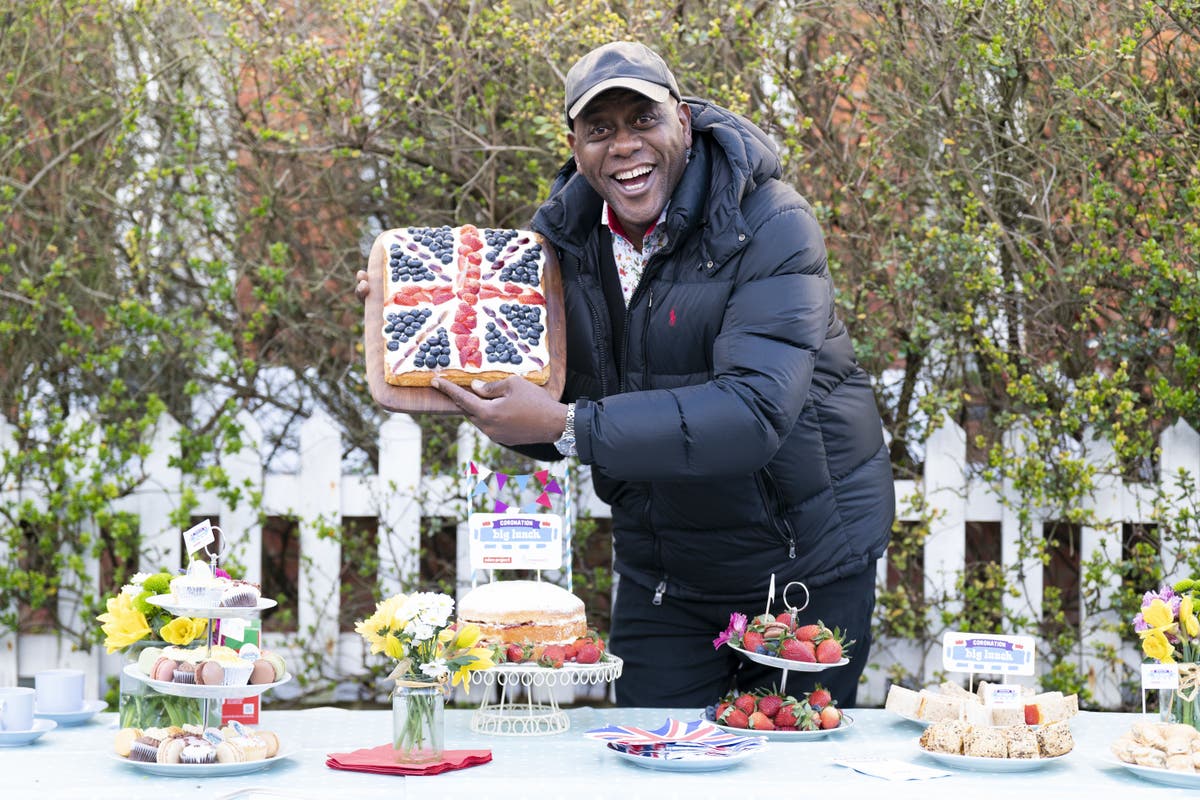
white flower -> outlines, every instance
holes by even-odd
[[[146,579],[150,577],[150,573],[137,572],[130,578],[129,583],[125,584],[121,590],[122,594],[135,596],[139,594],[143,591],[143,585]]]
[[[449,670],[445,662],[444,658],[438,657],[434,661],[423,664],[419,667],[422,673],[435,680],[440,680],[449,674]]]
[[[405,627],[403,631],[405,635],[410,636],[413,642],[425,642],[433,639],[436,635],[437,631],[435,627],[425,623],[418,619],[412,619]]]

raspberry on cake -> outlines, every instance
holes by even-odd
[[[477,586],[465,595],[458,605],[458,621],[463,624],[473,624],[479,628],[483,639],[492,644],[548,645],[568,645],[587,634],[586,616],[583,602],[569,591],[550,583],[538,581],[516,580],[493,582]]]

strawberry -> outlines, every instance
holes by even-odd
[[[801,662],[814,663],[818,660],[815,647],[811,641],[807,641],[796,639],[785,639],[779,651],[779,657],[789,660]]]
[[[542,666],[557,668],[563,666],[565,658],[565,648],[561,645],[546,645],[537,663]]]
[[[774,717],[773,720],[777,730],[788,729],[796,729],[798,704],[791,702],[784,702]]]
[[[782,707],[783,699],[780,695],[772,693],[761,696],[758,700],[757,710],[769,718],[774,718]]]
[[[826,730],[836,728],[840,725],[842,715],[840,710],[833,705],[829,705],[819,712],[820,722],[820,728]]]
[[[505,656],[504,660],[509,663],[520,663],[526,660],[526,655],[525,648],[518,644],[513,643],[508,645],[505,651]]]
[[[727,709],[723,719],[718,717],[718,722],[729,727],[746,729],[749,728],[749,718],[743,711],[732,706]]]
[[[596,663],[600,660],[601,654],[600,648],[590,642],[577,648],[576,655],[576,661],[581,664],[591,664]]]
[[[794,634],[797,639],[804,641],[813,641],[821,631],[821,625],[810,624],[808,625],[798,626],[795,630]]]
[[[749,716],[749,728],[757,730],[774,730],[775,726],[771,719],[761,712],[757,711]]]
[[[822,687],[818,684],[814,689],[807,697],[808,704],[815,710],[820,710],[829,705],[832,700],[830,692]]]
[[[747,631],[742,638],[742,649],[751,652],[765,652],[764,642],[764,638],[761,633],[753,631]]]
[[[790,629],[794,628],[794,621],[792,615],[786,611],[776,616],[776,621],[787,626]]]
[[[716,706],[713,715],[713,720],[719,721],[728,708],[732,707],[732,701],[724,700]]]
[[[756,711],[757,707],[757,701],[754,695],[750,694],[740,694],[734,700],[732,704],[748,716]]]
[[[820,642],[816,647],[816,661],[819,663],[836,663],[842,658],[843,650],[842,644],[836,638],[827,638]]]

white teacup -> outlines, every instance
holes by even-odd
[[[11,732],[33,730],[35,689],[20,687],[0,687],[0,730]]]
[[[84,685],[84,672],[76,669],[52,669],[35,673],[36,709],[38,713],[58,713],[79,711],[83,707]]]

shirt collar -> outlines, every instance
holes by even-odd
[[[619,221],[612,212],[610,207],[605,200],[602,206],[602,211],[601,218],[603,222],[609,229],[613,235],[619,236],[629,242],[629,238],[624,231]],[[665,220],[667,213],[667,208],[665,205],[657,220],[648,227],[643,236],[643,240],[648,239],[650,235],[656,228],[661,223]]]

